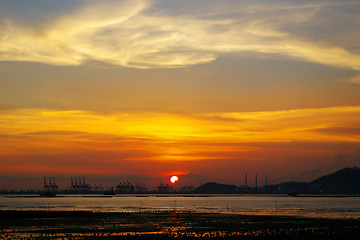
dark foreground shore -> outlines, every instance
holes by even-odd
[[[360,219],[334,219],[300,218],[285,216],[254,216],[231,214],[176,212],[149,212],[129,213],[107,212],[73,211],[22,211],[0,210],[0,239],[7,239],[170,239],[174,238],[193,239],[205,239],[209,238],[216,239],[357,239],[360,234]]]

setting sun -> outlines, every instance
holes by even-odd
[[[172,176],[170,179],[171,183],[173,183],[173,184],[179,180],[178,176]]]

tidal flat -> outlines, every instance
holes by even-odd
[[[175,238],[190,239],[315,239],[357,239],[360,234],[360,218],[352,219],[304,218],[300,217],[269,215],[264,216],[221,213],[179,212],[174,211],[140,212],[111,212],[89,211],[60,211],[16,210],[0,210],[0,239],[7,239],[171,239]]]

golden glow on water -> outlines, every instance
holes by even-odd
[[[358,229],[359,219],[336,219],[338,220],[322,218],[321,219],[303,218],[297,218],[278,215],[279,216],[257,216],[233,214],[219,214],[187,212],[156,212],[134,213],[96,212],[78,211],[74,212],[70,211],[31,211],[25,212],[19,211],[2,225],[2,229],[0,233],[0,237],[7,239],[29,238],[33,239],[54,238],[98,238],[122,236],[129,236],[133,237],[145,235],[150,238],[154,235],[158,235],[164,239],[168,239],[176,237],[184,238],[189,237],[202,239],[214,237],[227,239],[232,237],[245,236],[256,237],[260,236],[264,238],[268,237],[279,236],[290,238],[294,236],[301,236],[302,239],[307,236],[317,234],[324,237],[324,233],[329,234],[344,234],[350,231],[356,232]],[[25,218],[21,217],[23,213],[28,217]],[[9,213],[5,211],[1,214]]]

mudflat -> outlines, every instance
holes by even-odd
[[[354,219],[303,218],[287,216],[266,216],[217,213],[182,212],[163,211],[157,212],[132,212],[68,211],[34,211],[0,210],[0,239],[7,239],[170,239],[174,238],[193,239],[205,239],[209,238],[216,239],[357,239],[360,234],[360,218]]]

